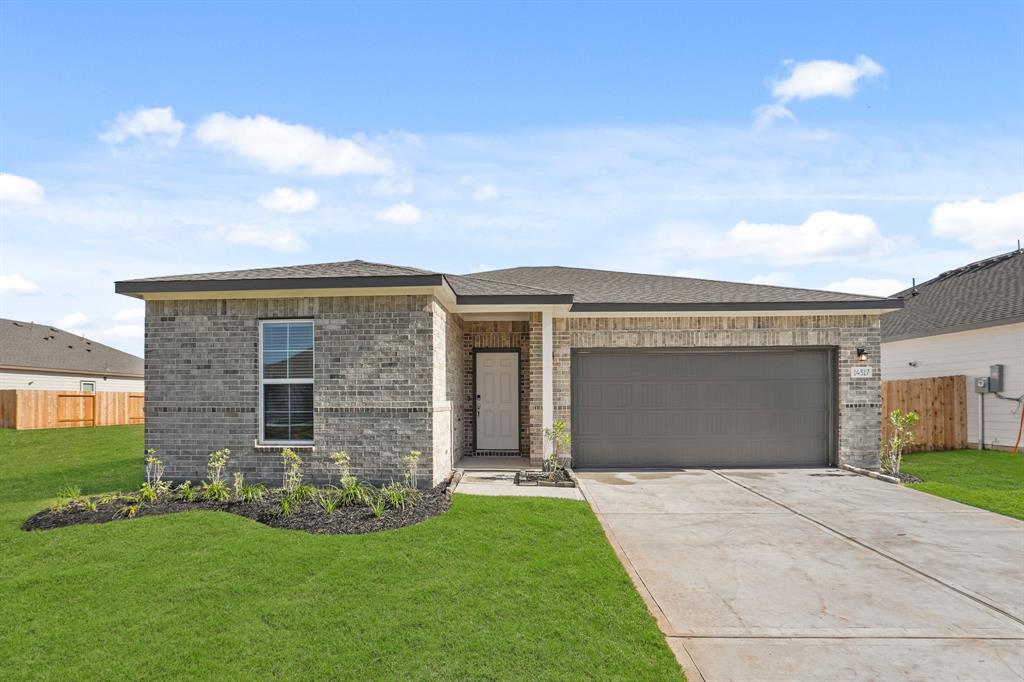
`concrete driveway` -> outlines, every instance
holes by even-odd
[[[834,469],[706,470],[625,473],[579,472],[582,488],[692,682],[728,680],[1024,680],[1024,523],[877,480]]]

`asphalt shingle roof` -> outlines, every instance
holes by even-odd
[[[902,310],[886,314],[881,317],[882,341],[893,341],[1024,321],[1024,251],[1013,251],[942,273],[938,277],[896,294],[906,303]]]
[[[620,272],[557,266],[533,266],[474,273],[470,276],[535,286],[557,292],[572,293],[576,303],[647,303],[656,304],[687,303],[728,303],[825,302],[886,300],[877,297],[804,289],[669,276]]]
[[[573,310],[734,310],[749,306],[761,309],[827,309],[831,307],[860,308],[894,308],[892,299],[845,293],[689,278],[554,266],[546,267],[522,267],[459,275],[354,260],[345,262],[146,278],[115,283],[117,292],[133,295],[155,292],[200,291],[226,291],[246,289],[331,288],[440,285],[446,280],[462,304],[509,304],[518,303],[573,304]]]
[[[144,362],[142,358],[48,325],[0,318],[0,367],[28,368],[101,375],[105,374],[142,377],[144,372]]]
[[[285,279],[300,278],[339,278],[425,275],[440,274],[421,269],[353,260],[340,262],[226,271],[165,276],[136,279],[128,282],[222,281],[231,280]]]
[[[555,291],[537,286],[497,280],[472,274],[474,275],[444,275],[457,295],[464,296],[532,296],[565,295],[565,292]]]

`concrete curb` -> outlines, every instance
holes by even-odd
[[[847,464],[842,464],[841,468],[855,473],[893,484],[900,485],[901,481],[895,477],[875,471],[857,467]]]

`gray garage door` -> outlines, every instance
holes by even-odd
[[[831,448],[832,360],[828,349],[711,352],[653,351],[574,351],[572,358],[572,425],[574,466],[582,468],[826,466]]]

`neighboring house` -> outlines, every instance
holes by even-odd
[[[422,482],[440,482],[460,457],[481,454],[523,455],[538,463],[546,450],[542,428],[563,419],[571,429],[573,465],[582,468],[702,467],[852,464],[877,467],[880,436],[879,315],[902,306],[899,300],[822,291],[562,267],[527,267],[461,275],[356,261],[163,277],[116,282],[117,292],[146,300],[146,447],[158,449],[171,477],[201,479],[209,451],[228,446],[237,467],[256,480],[279,481],[281,447],[291,446],[307,461],[312,480],[325,480],[331,451],[348,451],[355,474],[375,482],[400,477],[400,457],[413,449],[423,451]]]
[[[966,375],[968,442],[976,448],[979,441],[979,402],[984,399],[986,447],[1013,448],[1020,422],[1019,403],[989,394],[982,397],[974,392],[973,378],[988,376],[990,365],[1004,364],[1003,396],[1017,398],[1024,395],[1024,252],[1018,250],[973,263],[944,273],[932,279],[895,295],[906,302],[903,310],[882,315],[882,373],[885,380],[957,375]]]
[[[129,392],[140,392],[144,390],[143,359],[102,344],[48,325],[0,318],[0,389],[45,390],[84,392],[106,391]]]

